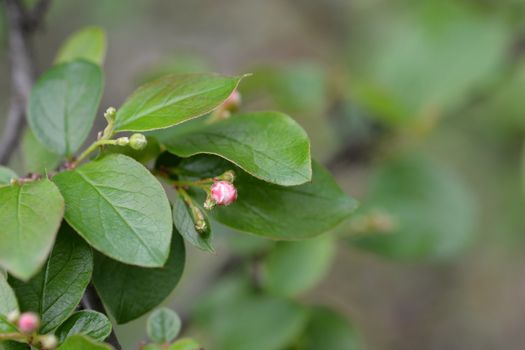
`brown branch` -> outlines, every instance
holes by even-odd
[[[12,93],[10,105],[2,135],[0,139],[0,164],[6,164],[15,150],[17,146],[23,130],[25,122],[25,109],[33,82],[35,69],[33,59],[31,55],[30,41],[32,35],[44,18],[45,13],[49,6],[51,0],[40,0],[30,12],[24,6],[21,0],[4,0],[8,29],[8,46],[11,76]]]
[[[47,12],[51,4],[51,0],[39,0],[37,4],[29,11],[26,11],[25,16],[24,25],[24,29],[29,32],[33,32],[37,30],[41,26]]]

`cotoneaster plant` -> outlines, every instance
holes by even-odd
[[[82,300],[87,289],[96,292],[116,323],[126,323],[148,313],[161,303],[177,285],[184,269],[186,244],[213,253],[213,222],[218,222],[235,230],[276,240],[303,240],[323,234],[349,216],[356,207],[356,201],[344,194],[327,170],[311,159],[309,138],[303,130],[290,116],[274,111],[241,111],[240,82],[247,76],[227,76],[215,74],[168,75],[141,86],[118,108],[109,107],[104,114],[106,125],[92,142],[84,147],[96,119],[105,82],[101,67],[104,55],[103,33],[95,28],[89,28],[71,37],[60,50],[53,67],[42,74],[33,87],[27,108],[28,129],[23,140],[29,174],[20,177],[8,168],[0,167],[0,267],[5,271],[0,274],[0,349],[107,349],[111,346],[104,343],[111,332],[111,324],[105,314],[93,311]],[[172,343],[181,323],[170,311],[161,310],[150,323],[149,330],[154,342],[143,349],[198,349],[191,339]],[[178,324],[169,335],[156,334],[154,323]]]

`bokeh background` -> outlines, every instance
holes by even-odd
[[[254,73],[240,85],[245,109],[279,109],[292,115],[310,133],[314,156],[330,168],[345,191],[362,202],[354,217],[330,234],[338,238],[325,249],[306,249],[298,259],[300,267],[286,261],[289,277],[299,273],[293,267],[313,274],[309,288],[293,298],[306,305],[325,305],[341,314],[350,326],[355,349],[390,350],[446,350],[523,349],[525,341],[525,217],[523,169],[523,137],[525,133],[525,0],[202,0],[198,1],[130,0],[54,0],[45,26],[35,38],[35,54],[40,72],[50,65],[62,41],[73,32],[91,24],[101,26],[108,32],[108,48],[105,65],[106,83],[101,109],[121,103],[137,85],[162,73],[213,71],[228,74]],[[258,255],[274,243],[223,230],[216,233],[217,254],[209,255],[188,247],[188,263],[181,283],[165,303],[184,315],[185,333],[196,337],[209,349],[228,349],[216,337],[229,321],[235,326],[235,308],[219,307],[248,262],[250,268],[258,268]],[[0,111],[6,111],[10,92],[4,17],[0,11]],[[145,337],[144,318],[116,328],[125,349],[134,349]],[[259,327],[250,334],[255,347],[276,334],[275,329]],[[13,165],[23,167],[20,154]],[[211,308],[220,315],[210,316]]]

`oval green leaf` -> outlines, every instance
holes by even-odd
[[[18,178],[18,175],[12,170],[4,166],[1,166],[0,164],[0,186],[3,185],[9,184],[11,180],[11,179],[15,179]]]
[[[7,316],[10,312],[19,310],[18,303],[15,296],[14,292],[4,276],[0,275],[0,315]]]
[[[242,77],[232,77],[210,74],[183,74],[181,75],[169,75],[144,85],[134,92],[125,102],[117,112],[114,128],[117,131],[145,131],[166,128],[208,113],[225,101],[234,90]]]
[[[351,198],[341,190],[329,172],[316,162],[313,162],[313,175],[312,182],[297,186],[289,187],[280,186],[256,179],[240,169],[236,170],[237,177],[235,182],[238,192],[238,200],[227,207],[216,206],[210,214],[218,221],[237,230],[277,239],[304,239],[313,237],[323,233],[333,228],[349,216],[357,206],[357,201]],[[192,163],[198,163],[200,169],[204,169],[206,159],[220,173],[225,169],[233,167],[232,163],[217,166],[217,157],[207,156],[198,156],[182,163],[180,167],[192,168]]]
[[[165,266],[160,268],[144,268],[123,264],[100,254],[96,254],[93,282],[102,300],[115,319],[119,324],[126,323],[143,315],[155,308],[171,293],[181,278],[185,262],[185,250],[184,243],[180,235],[174,232],[171,247],[171,253]]]
[[[92,339],[98,341],[103,341],[110,335],[112,328],[111,322],[109,320],[104,314],[90,310],[84,310],[73,313],[62,325],[56,329],[55,333],[60,343],[64,342],[67,338],[77,334],[88,336]]]
[[[28,344],[21,343],[14,341],[2,341],[4,342],[0,342],[0,350],[31,350]]]
[[[362,345],[356,332],[344,317],[332,310],[325,307],[315,307],[310,312],[310,318],[299,343],[302,345],[299,349],[308,350],[317,350],[321,349],[326,350],[359,350],[363,349]]]
[[[203,348],[193,339],[188,338],[184,338],[177,341],[171,345],[168,349],[169,350],[202,350]]]
[[[154,311],[147,320],[147,331],[149,339],[157,343],[162,344],[172,342],[180,332],[182,323],[177,313],[170,309],[166,308],[161,308]]]
[[[368,197],[362,213],[375,212],[385,213],[391,218],[392,228],[387,233],[373,232],[351,237],[350,242],[360,248],[374,252],[389,258],[405,261],[430,260],[446,260],[458,256],[472,241],[476,219],[476,208],[472,195],[456,175],[443,167],[417,155],[401,155],[384,163],[376,171],[372,178]]]
[[[0,314],[0,334],[4,333],[8,333],[15,332],[17,331],[16,327],[7,320],[6,316]]]
[[[173,201],[173,218],[174,224],[177,229],[184,238],[187,241],[198,248],[205,251],[214,252],[214,249],[212,245],[212,235],[211,226],[206,218],[206,230],[203,232],[198,232],[195,227],[195,224],[187,204],[185,202],[179,195],[176,195]]]
[[[151,173],[139,163],[129,157],[117,154],[113,154],[81,166],[74,170],[60,173],[53,178],[65,198],[66,204],[65,219],[85,240],[102,253],[122,262],[139,266],[154,267],[163,266],[169,254],[169,244],[172,232],[171,208],[163,188]]]
[[[66,225],[63,225],[58,236],[55,246],[44,268],[28,282],[24,282],[11,278],[10,282],[16,294],[22,312],[31,311],[41,316],[41,326],[40,331],[43,335],[57,328],[75,309],[79,303],[91,278],[93,267],[93,256],[91,248]]]
[[[56,64],[60,64],[78,59],[84,59],[98,65],[102,65],[106,51],[106,34],[102,28],[93,26],[94,27],[87,27],[74,33],[68,38],[60,49],[55,61]]]
[[[270,252],[263,263],[262,272],[262,285],[269,291],[275,294],[286,296],[295,296],[312,288],[324,277],[331,265],[335,254],[335,243],[333,237],[327,235],[318,238],[296,242],[286,242],[288,241],[277,242],[275,246]]]
[[[106,344],[98,343],[83,335],[75,335],[66,339],[66,340],[62,345],[57,348],[57,350],[112,350],[113,348]]]
[[[38,173],[43,174],[47,171],[55,169],[59,164],[62,157],[50,151],[37,140],[32,131],[29,128],[25,130],[22,140],[22,156],[25,170],[29,173]]]
[[[148,344],[141,350],[163,350],[162,345],[154,344]]]
[[[41,76],[34,86],[29,100],[28,113],[28,121],[31,128],[40,143],[56,154],[70,156],[78,150],[88,136],[93,124],[101,96],[103,85],[103,74],[99,67],[92,63],[83,60],[61,64],[50,69]]]
[[[298,337],[307,320],[307,311],[295,302],[263,294],[259,295],[238,296],[233,293],[234,299],[226,299],[206,310],[201,310],[201,318],[205,313],[207,317],[197,320],[198,325],[209,337],[214,349],[219,350],[277,350],[284,349]]]
[[[64,213],[64,200],[55,185],[50,181],[46,179],[19,185],[0,187],[0,247],[0,264],[12,275],[23,280],[27,280],[39,270],[51,250]]]
[[[306,133],[293,119],[286,115],[278,112],[257,112],[245,114],[235,115],[228,119],[199,127],[181,134],[177,133],[171,137],[162,136],[162,140],[167,150],[177,156],[186,157],[204,153],[218,155],[237,165],[245,171],[259,179],[284,186],[299,185],[311,180],[312,174],[309,138]]]

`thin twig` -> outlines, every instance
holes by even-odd
[[[26,11],[26,14],[24,24],[24,28],[26,31],[33,32],[37,30],[41,26],[47,12],[51,4],[51,0],[39,0],[30,11]]]
[[[16,147],[24,126],[24,118],[25,106],[32,86],[34,69],[29,46],[29,32],[24,29],[25,17],[25,10],[22,4],[16,0],[4,0],[8,27],[8,43],[11,72],[12,93],[10,106],[2,136],[0,140],[0,164],[6,164]]]
[[[82,299],[81,304],[82,307],[87,310],[92,310],[97,311],[106,315],[107,315],[106,311],[103,305],[97,292],[91,283],[86,290]],[[122,348],[118,340],[114,331],[113,330],[106,341],[110,344],[117,350],[121,350]]]
[[[12,94],[10,105],[2,135],[0,139],[0,164],[6,164],[15,150],[21,137],[25,122],[25,109],[34,79],[35,68],[31,54],[30,41],[32,35],[41,23],[50,4],[51,0],[40,0],[30,12],[24,6],[21,0],[4,0],[8,29],[8,45],[11,73]]]

